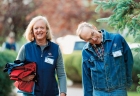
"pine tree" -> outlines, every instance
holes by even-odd
[[[104,11],[108,10],[112,10],[112,14],[108,17],[107,18],[103,18],[97,19],[97,22],[107,22],[107,24],[120,32],[124,30],[126,28],[128,28],[128,32],[127,35],[130,34],[132,34],[135,39],[136,42],[140,42],[140,2],[137,0],[94,0],[94,3],[98,5],[95,10],[95,12],[99,12],[102,8]],[[140,57],[140,48],[138,49],[137,50],[137,51]],[[137,89],[138,92],[140,92],[140,86],[138,86]],[[138,74],[138,78],[140,78],[140,74]],[[138,83],[140,84],[140,80]]]
[[[119,31],[121,31],[126,28],[128,28],[129,29],[128,34],[133,34],[134,38],[135,36],[137,40],[140,41],[140,33],[139,35],[140,31],[140,26],[139,28],[140,24],[140,3],[136,2],[135,2],[132,0],[95,0],[94,3],[98,4],[98,5],[95,10],[97,12],[99,12],[101,8],[104,10],[111,9],[112,11],[112,15],[108,16],[110,17],[97,19],[97,22],[107,22],[107,24]],[[137,36],[139,37],[136,37]]]

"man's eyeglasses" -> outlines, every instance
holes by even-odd
[[[91,33],[91,37],[85,41],[90,42],[92,39],[93,41],[94,36],[94,32],[92,31]]]

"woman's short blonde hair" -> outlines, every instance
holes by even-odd
[[[46,23],[47,35],[46,39],[48,40],[52,40],[52,34],[50,26],[48,21],[46,17],[42,16],[37,16],[33,18],[32,19],[28,25],[27,27],[24,35],[27,40],[29,41],[33,41],[35,39],[33,33],[33,27],[35,23],[39,20],[42,20]]]
[[[76,31],[76,35],[78,35],[82,40],[81,33],[83,28],[85,27],[89,27],[89,28],[97,30],[97,28],[89,23],[85,22],[83,22],[79,24],[77,30]]]

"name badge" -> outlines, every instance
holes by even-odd
[[[119,51],[112,52],[113,56],[113,57],[117,57],[122,56],[122,54],[121,50],[117,50]]]
[[[54,60],[54,59],[46,57],[45,60],[46,63],[53,64]]]

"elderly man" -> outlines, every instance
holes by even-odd
[[[78,25],[78,28],[76,32],[78,36],[82,39],[87,42],[82,51],[82,79],[84,92],[84,96],[127,96],[127,92],[126,88],[128,88],[131,86],[132,82],[132,73],[133,61],[133,57],[130,49],[127,43],[123,37],[120,34],[116,33],[110,33],[104,30],[98,31],[96,27],[88,23],[84,22]]]

